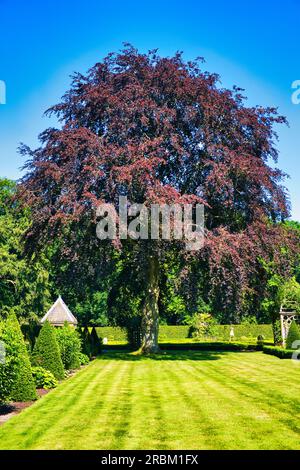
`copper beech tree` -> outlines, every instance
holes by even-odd
[[[58,239],[61,244],[62,254],[82,266],[83,283],[85,272],[96,270],[104,258],[107,263],[114,259],[110,255],[117,249],[135,257],[136,278],[144,290],[142,351],[155,353],[158,349],[158,324],[159,272],[166,253],[171,250],[179,255],[185,246],[179,241],[122,240],[118,243],[99,240],[96,236],[96,209],[103,203],[112,203],[117,207],[119,195],[127,196],[129,203],[160,204],[202,203],[205,207],[206,244],[203,249],[188,256],[205,260],[212,278],[212,288],[218,289],[218,277],[228,284],[228,295],[235,296],[246,286],[249,272],[253,269],[258,256],[274,257],[281,244],[291,243],[285,231],[275,224],[289,215],[285,192],[281,184],[284,174],[268,165],[269,159],[277,161],[273,124],[286,122],[284,118],[278,115],[276,109],[246,106],[240,89],[227,90],[219,87],[217,75],[202,71],[202,59],[186,63],[179,52],[171,58],[160,57],[155,50],[143,55],[129,44],[119,53],[110,55],[90,69],[86,75],[78,74],[73,76],[71,88],[63,97],[61,102],[47,111],[57,116],[62,126],[45,130],[40,136],[40,147],[34,150],[23,145],[20,152],[27,156],[26,173],[19,186],[19,196],[32,210],[32,225],[27,234],[27,244],[33,251]]]

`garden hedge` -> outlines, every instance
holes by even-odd
[[[214,342],[210,342],[204,341],[206,342],[180,343],[160,343],[160,350],[178,350],[217,351],[256,351],[257,347],[256,343],[250,343],[228,342],[222,342],[218,341]]]
[[[103,338],[108,338],[109,343],[110,342],[127,342],[127,333],[125,329],[120,327],[96,327],[96,331],[98,335],[98,337],[102,339],[103,341]]]
[[[266,354],[272,355],[277,357],[281,359],[291,359],[293,354],[294,352],[295,354],[295,350],[291,349],[285,349],[281,347],[275,346],[266,346],[266,344],[263,348],[263,352]]]
[[[215,333],[216,339],[224,341],[228,340],[230,335],[230,329],[233,328],[234,332],[234,339],[238,341],[242,340],[245,338],[252,338],[257,339],[258,336],[261,335],[267,340],[273,340],[273,332],[271,324],[251,324],[247,325],[241,324],[237,324],[235,325],[217,325],[213,327]]]
[[[251,324],[249,325],[218,325],[214,326],[215,335],[215,339],[221,341],[225,341],[229,339],[230,328],[234,327],[235,340],[239,341],[244,338],[251,339],[256,339],[259,335],[263,335],[266,340],[273,340],[272,324]],[[189,326],[181,326],[161,325],[159,331],[159,342],[166,341],[183,340],[189,337]],[[96,329],[97,333],[100,338],[108,338],[108,342],[127,342],[127,335],[125,329],[118,327],[97,327]]]
[[[161,351],[218,351],[242,351],[255,351],[259,350],[256,343],[250,343],[228,342],[210,342],[206,341],[202,342],[188,342],[177,342],[167,343],[167,342],[159,344]],[[108,351],[131,351],[134,349],[127,344],[109,344],[104,347]]]

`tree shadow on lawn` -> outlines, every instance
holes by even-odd
[[[227,355],[229,353],[226,351],[177,351],[173,350],[163,351],[158,354],[150,354],[144,355],[126,350],[123,351],[110,349],[111,350],[103,350],[103,354],[98,357],[102,360],[111,360],[134,361],[143,361],[147,360],[166,361],[208,361],[221,359],[221,356]]]

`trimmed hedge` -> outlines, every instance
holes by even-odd
[[[159,345],[161,350],[192,350],[215,351],[256,351],[257,347],[256,343],[250,343],[228,342],[197,342],[191,343],[162,343]]]
[[[239,341],[244,338],[256,338],[260,335],[264,336],[264,338],[269,339],[273,339],[273,332],[271,324],[251,324],[247,325],[239,324],[234,325],[217,325],[213,326],[213,331],[214,329],[216,339],[225,341],[229,339],[230,335],[230,329],[233,328],[234,332],[234,339]]]
[[[190,327],[188,326],[179,326],[165,325],[161,325],[159,328],[159,341],[166,341],[171,340],[169,341],[184,339],[189,337],[189,333]]]
[[[56,379],[60,380],[64,379],[64,369],[56,336],[54,328],[47,320],[40,331],[39,335],[36,341],[32,355],[32,364],[35,366],[40,366],[49,371],[53,374]]]
[[[245,337],[251,339],[256,339],[259,335],[263,335],[267,339],[272,339],[273,337],[272,325],[266,324],[252,324],[250,325],[217,325],[213,327],[215,332],[215,338],[220,341],[225,341],[229,339],[230,328],[233,327],[235,335],[234,338],[238,341]],[[161,325],[159,329],[159,341],[164,341],[183,340],[189,337],[189,326],[181,326]],[[127,342],[127,336],[125,328],[115,327],[97,327],[96,329],[97,333],[100,338],[108,338],[109,343],[112,342]]]
[[[266,346],[266,344],[263,348],[263,353],[275,356],[281,359],[291,359],[293,354],[294,352],[295,354],[295,350],[287,349],[281,348],[283,347],[273,346]]]
[[[110,342],[127,342],[127,334],[126,329],[119,327],[97,327],[95,328],[99,338],[103,339],[104,338],[108,338],[109,343]]]
[[[258,350],[257,345],[254,343],[225,342],[188,342],[160,343],[159,346],[162,351],[205,351],[229,351],[241,351],[239,352],[247,351],[252,352]],[[133,349],[130,345],[126,344],[112,344],[105,346],[105,349],[109,351],[133,351]]]

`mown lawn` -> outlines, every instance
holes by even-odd
[[[252,353],[226,352],[195,352],[171,352],[153,359],[143,358],[126,353],[109,353],[98,359],[19,415],[13,418],[0,428],[0,449],[300,449],[300,368],[288,360],[281,360],[258,352]]]

